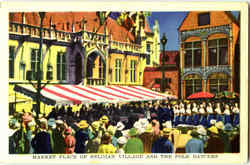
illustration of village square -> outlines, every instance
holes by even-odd
[[[9,129],[9,154],[86,154],[90,153],[109,154],[180,153],[239,153],[240,147],[240,57],[240,12],[232,11],[149,12],[143,11],[114,12],[106,11],[84,12],[9,12],[9,38],[8,42],[9,52],[9,91],[8,89],[9,117],[8,123]]]

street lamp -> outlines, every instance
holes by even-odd
[[[163,49],[161,61],[161,67],[162,75],[161,84],[160,89],[161,87],[161,92],[163,92],[164,94],[166,86],[165,83],[166,85],[165,76],[165,46],[167,42],[167,39],[164,32],[163,35],[160,41],[161,41],[161,43],[163,47]]]
[[[45,12],[39,12],[40,22],[40,41],[38,57],[37,72],[37,85],[36,106],[37,106],[36,111],[36,115],[37,115],[36,117],[38,118],[38,115],[40,114],[40,110],[41,96],[40,98],[42,88],[41,87],[41,64],[42,50],[43,38],[42,33],[43,25],[43,21],[45,16]]]

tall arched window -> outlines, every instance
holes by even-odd
[[[57,80],[66,80],[66,53],[64,52],[58,52],[57,57]]]

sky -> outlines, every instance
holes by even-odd
[[[165,31],[168,41],[166,45],[166,50],[179,50],[179,43],[178,38],[179,40],[178,33],[178,28],[186,16],[188,12],[152,12],[151,16],[148,17],[148,20],[151,28],[152,30],[153,25],[155,20],[158,20],[160,28],[160,37],[162,37],[162,35]],[[232,12],[235,17],[237,18],[239,14],[239,12]]]

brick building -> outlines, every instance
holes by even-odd
[[[166,51],[165,56],[166,57],[165,62],[166,66],[167,66],[165,70],[165,77],[167,80],[167,82],[166,93],[171,94],[177,96],[179,96],[179,69],[178,71],[179,65],[179,52],[177,51]],[[143,84],[146,87],[155,90],[160,91],[160,84],[162,76],[162,72],[160,66],[156,67],[146,67],[144,71]],[[162,52],[160,56],[160,62],[159,62],[161,65]]]
[[[220,11],[206,12],[189,12],[179,28],[180,46],[180,60],[181,82],[181,95],[183,99],[194,93],[201,91],[207,91],[213,94],[224,91],[239,91],[239,79],[237,76],[239,69],[235,64],[236,61],[239,61],[238,40],[240,27],[238,23],[231,12]]]

